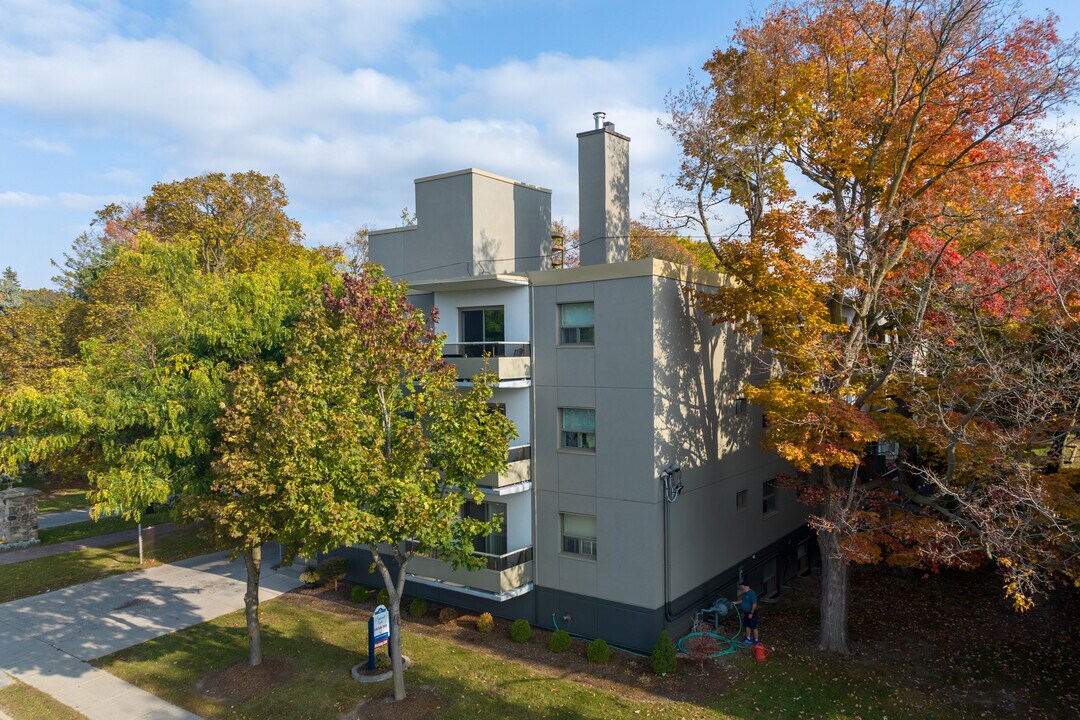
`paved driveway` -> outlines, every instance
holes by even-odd
[[[93,720],[193,720],[197,717],[87,664],[91,660],[242,608],[246,574],[241,560],[230,563],[223,552],[88,583],[0,605],[0,670],[49,694]],[[261,585],[261,600],[269,599],[300,584],[294,575],[273,572],[265,565]],[[264,557],[277,555],[267,547]]]

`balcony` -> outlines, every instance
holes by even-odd
[[[409,562],[409,574],[418,578],[431,580],[450,585],[459,585],[467,588],[497,595],[511,592],[527,585],[533,581],[533,547],[529,547],[499,555],[478,552],[473,555],[485,559],[486,565],[479,570],[453,569],[451,565],[436,557],[417,555]]]
[[[462,380],[469,380],[486,367],[495,374],[498,381],[522,380],[531,378],[531,343],[509,342],[466,342],[464,343],[451,343],[443,345],[443,358],[456,367],[458,378]]]
[[[498,473],[490,473],[477,481],[478,485],[494,488],[500,488],[531,481],[531,445],[524,445],[509,448],[507,469]]]

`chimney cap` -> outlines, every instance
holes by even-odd
[[[604,121],[606,117],[606,113],[602,111],[597,111],[593,113],[595,125],[595,129],[599,130]]]

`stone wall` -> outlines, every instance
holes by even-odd
[[[0,492],[0,543],[13,543],[31,541],[36,541],[38,537],[37,497],[42,493],[38,490],[29,488],[10,488]]]

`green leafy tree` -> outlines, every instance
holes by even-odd
[[[100,275],[112,265],[122,247],[130,247],[144,223],[140,205],[126,205],[110,204],[96,213],[89,230],[83,233],[74,241],[70,252],[64,254],[64,261],[62,266],[55,259],[50,262],[61,271],[51,279],[66,293],[79,300],[86,300],[89,288],[93,287]]]
[[[209,173],[198,177],[154,185],[144,204],[145,221],[152,234],[164,242],[190,245],[196,248],[204,272],[216,272],[254,267],[260,261],[275,257],[280,259],[289,246],[299,253],[302,236],[301,225],[283,212],[289,200],[279,177],[249,171],[244,173]]]
[[[491,532],[499,521],[484,522],[462,517],[458,510],[466,500],[482,501],[475,479],[505,467],[508,442],[515,435],[511,421],[487,408],[493,378],[480,374],[467,391],[456,388],[456,371],[441,358],[442,338],[434,333],[427,317],[408,303],[404,289],[370,266],[364,276],[345,275],[340,290],[325,286],[321,308],[298,326],[278,378],[252,372],[236,380],[252,386],[252,396],[262,400],[245,413],[241,404],[223,420],[229,470],[222,473],[219,493],[232,495],[249,474],[279,488],[306,488],[312,493],[295,514],[296,532],[285,531],[307,555],[342,545],[366,545],[384,581],[391,617],[395,699],[405,698],[401,646],[400,606],[410,560],[417,554],[437,553],[458,566],[478,569],[483,562],[473,554],[473,538]],[[247,427],[261,428],[252,435]]]
[[[5,268],[0,277],[0,314],[6,314],[23,307],[22,291],[17,274],[10,266]]]
[[[215,175],[155,187],[144,203],[153,213],[124,212],[112,205],[97,215],[103,239],[94,246],[101,256],[116,254],[105,262],[91,252],[86,264],[73,263],[71,282],[87,300],[76,307],[81,355],[71,366],[50,370],[38,387],[19,387],[0,401],[0,424],[16,430],[0,443],[0,463],[11,469],[21,462],[48,460],[79,446],[85,447],[96,512],[118,512],[138,521],[147,506],[177,492],[190,497],[209,492],[210,467],[219,437],[214,425],[228,396],[227,374],[245,362],[279,358],[291,327],[332,271],[321,258],[299,246],[299,226],[282,211],[287,200],[278,180],[254,173]]]

